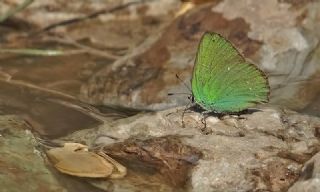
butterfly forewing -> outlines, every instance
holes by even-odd
[[[198,104],[208,111],[225,112],[236,112],[241,111],[258,103],[268,102],[269,87],[267,79],[263,72],[261,71],[254,65],[245,61],[245,60],[233,46],[230,42],[217,33],[205,33],[200,41],[192,77],[192,90],[195,101]]]

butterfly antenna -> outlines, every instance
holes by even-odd
[[[173,93],[168,93],[168,96],[177,95],[190,95],[188,96],[192,95],[190,93],[192,93],[192,92],[189,86],[176,74],[176,78],[188,89],[189,93]]]
[[[191,88],[177,75],[179,74],[176,74],[176,78],[182,83],[183,83],[184,86],[191,92],[192,92]]]
[[[168,93],[168,96],[177,95],[191,95],[188,93]]]

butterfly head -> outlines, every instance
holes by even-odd
[[[192,101],[191,102],[191,103],[195,103],[195,100],[193,95],[189,95],[188,98],[188,100]]]

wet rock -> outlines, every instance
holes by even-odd
[[[100,83],[90,89],[86,85],[88,81],[93,82],[91,76],[97,73],[103,68],[111,65],[115,60],[124,57],[132,52],[151,34],[158,33],[163,24],[171,20],[174,10],[178,8],[179,0],[139,1],[103,1],[99,2],[91,1],[82,2],[76,1],[69,1],[67,5],[58,1],[44,1],[38,2],[35,1],[25,9],[10,17],[4,27],[0,26],[1,42],[6,47],[24,48],[53,49],[64,49],[62,50],[79,49],[83,45],[94,51],[90,53],[67,55],[52,57],[42,57],[26,56],[18,57],[6,54],[0,54],[0,78],[18,80],[33,84],[41,87],[63,92],[95,104],[103,103],[97,101],[100,97],[90,99],[86,97],[89,93],[104,92],[107,87],[111,93],[117,94],[118,92],[112,89],[113,82],[104,86]],[[14,8],[23,1],[10,0],[5,2],[0,1],[0,16],[4,15],[8,10]],[[140,70],[143,74],[151,73],[153,74],[139,80],[134,81],[130,86],[138,86],[141,82],[157,74],[157,70],[148,69],[148,71]],[[26,33],[38,32],[51,25],[56,26],[50,29],[51,34],[38,35],[25,37]],[[72,23],[59,25],[58,23],[74,19],[79,21]],[[16,20],[30,25],[30,27],[23,27]],[[88,15],[100,13],[93,17],[85,19]],[[98,78],[97,81],[105,82],[105,78]],[[126,75],[128,71],[122,71],[122,75]],[[135,69],[133,68],[128,66],[129,70]],[[112,79],[117,77],[109,77]]]
[[[0,114],[13,114],[18,115],[28,122],[34,131],[48,138],[53,138],[65,135],[79,129],[91,128],[103,123],[102,122],[90,114],[90,106],[79,101],[69,95],[47,89],[45,89],[26,83],[14,81],[9,81],[9,82],[0,80],[1,93],[0,96]]]
[[[62,191],[67,191],[67,189],[63,187],[48,169],[44,160],[41,155],[41,153],[37,148],[37,143],[31,132],[27,130],[29,128],[24,121],[14,116],[0,116],[0,163],[1,161],[0,170],[0,185],[2,191],[23,191],[27,192],[38,191],[47,191],[51,192]]]
[[[148,192],[157,191],[182,191],[186,191],[188,186],[189,174],[190,169],[197,164],[197,162],[202,155],[200,151],[181,142],[181,136],[167,136],[163,137],[154,137],[142,138],[134,137],[124,140],[125,141],[106,145],[102,143],[98,146],[94,146],[89,150],[98,150],[100,156],[102,152],[108,156],[107,160],[111,162],[109,155],[118,160],[127,166],[126,171],[129,174],[119,177],[113,177],[112,175],[107,179],[91,179],[86,181],[103,190],[110,191],[144,191]],[[80,177],[84,176],[83,173],[88,174],[83,168],[96,167],[91,165],[82,165],[79,163],[72,166],[65,164],[64,169],[68,169],[67,173]],[[54,158],[58,157],[61,160],[66,158],[70,159],[70,155],[61,154],[60,148],[58,153],[56,153]],[[98,173],[90,172],[90,175],[97,176]],[[81,158],[72,160],[76,163]],[[75,167],[77,168],[77,174],[74,173]],[[75,143],[71,143],[73,148]],[[117,167],[114,162],[111,163]],[[74,170],[71,172],[70,167]],[[78,174],[80,170],[82,174]],[[68,148],[68,153],[70,152]]]
[[[184,187],[188,178],[188,172],[192,165],[196,165],[198,160],[200,159],[202,155],[200,151],[181,142],[179,137],[171,136],[167,136],[163,137],[159,137],[143,139],[131,138],[121,143],[118,143],[104,147],[103,151],[108,154],[121,160],[131,167],[131,169],[141,172],[146,171],[150,173],[150,169],[155,174],[161,174],[163,182],[174,187]],[[152,172],[149,176],[153,176]]]
[[[176,108],[168,110],[142,114],[118,120],[101,126],[94,131],[90,130],[81,130],[63,139],[86,143],[92,146],[98,145],[102,146],[106,145],[105,150],[109,149],[110,155],[128,157],[151,157],[158,162],[162,162],[156,154],[164,154],[153,148],[150,152],[147,148],[139,152],[139,146],[148,146],[149,140],[145,138],[165,138],[176,137],[184,145],[192,147],[202,153],[201,158],[189,172],[187,181],[184,186],[178,189],[185,191],[255,191],[263,190],[270,191],[286,191],[298,179],[302,167],[313,155],[319,152],[318,128],[320,123],[319,118],[299,114],[293,111],[269,108],[258,109],[239,116],[231,116],[227,115],[219,118],[213,115],[207,117],[205,125],[200,113],[192,111],[185,112],[183,128],[182,123],[182,116],[183,108]],[[153,139],[153,143],[157,143],[158,149],[170,144],[169,140],[162,143]],[[138,142],[133,142],[134,138],[144,138]],[[124,167],[133,164],[123,161]],[[121,183],[117,182],[112,185],[121,187]],[[128,185],[135,186],[132,182],[124,182]],[[142,167],[148,163],[139,163]],[[130,170],[137,175],[137,170]],[[142,156],[143,152],[149,156]],[[121,147],[109,147],[111,146],[123,146]],[[106,142],[104,145],[104,137]]]

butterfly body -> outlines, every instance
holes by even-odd
[[[192,75],[192,94],[194,98],[194,102],[199,105],[205,110],[209,112],[226,113],[230,113],[242,111],[259,103],[263,103],[268,101],[269,91],[269,85],[266,75],[254,65],[246,61],[230,42],[217,33],[210,33],[206,32],[203,36],[200,42]]]

